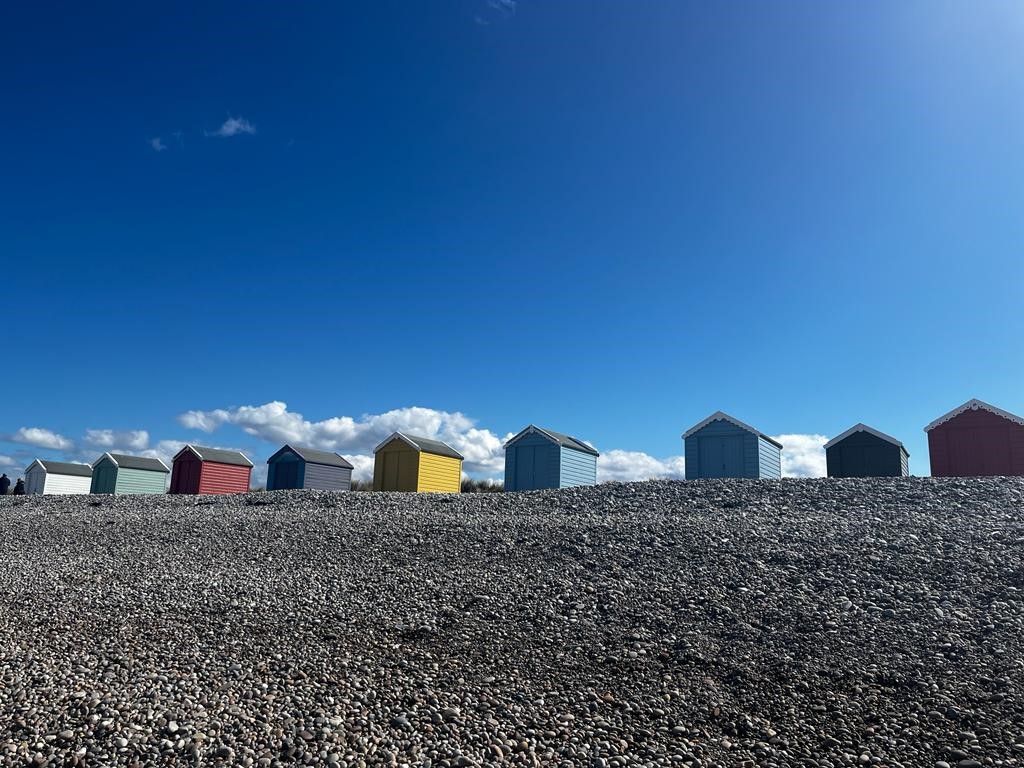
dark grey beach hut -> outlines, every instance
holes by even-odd
[[[909,453],[903,444],[895,438],[860,422],[825,444],[828,476],[840,478],[847,477],[892,477],[907,476],[909,472]]]
[[[308,489],[342,491],[347,491],[351,489],[352,464],[336,453],[286,444],[268,460],[267,490]]]

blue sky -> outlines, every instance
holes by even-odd
[[[923,425],[973,396],[1024,413],[1024,63],[1024,6],[1016,2],[566,2],[459,0],[450,3],[100,5],[29,3],[3,11],[0,57],[5,73],[0,124],[0,248],[4,268],[3,337],[10,372],[4,378],[0,457],[21,468],[35,455],[89,459],[108,447],[166,453],[185,440],[244,448],[262,462],[280,438],[303,439],[359,456],[389,427],[432,429],[472,452],[474,474],[494,476],[504,436],[531,422],[579,435],[609,454],[605,478],[678,472],[682,430],[719,408],[810,452],[793,456],[792,472],[814,472],[814,442],[862,420],[905,441],[915,475],[929,472]]]

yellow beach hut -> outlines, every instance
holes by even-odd
[[[464,457],[444,442],[395,431],[375,448],[374,482],[373,491],[437,492],[456,493],[460,491],[462,462]]]

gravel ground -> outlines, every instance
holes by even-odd
[[[740,481],[634,484],[528,494],[453,496],[300,492],[224,497],[74,498],[0,498],[0,762],[11,765],[283,765],[846,766],[1024,766],[1024,481],[902,479],[862,481]]]

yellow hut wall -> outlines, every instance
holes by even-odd
[[[419,462],[417,490],[421,492],[441,492],[456,493],[460,491],[461,485],[461,471],[462,461],[454,458],[422,453]]]

